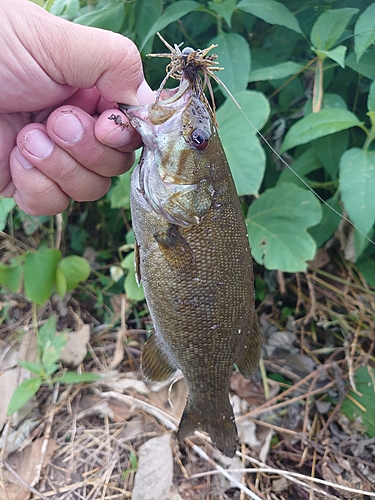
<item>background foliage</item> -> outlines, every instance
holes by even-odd
[[[267,268],[291,272],[303,271],[320,246],[341,246],[346,259],[353,261],[370,284],[375,287],[375,246],[363,237],[374,239],[375,204],[375,151],[372,146],[375,135],[375,4],[367,0],[278,1],[272,0],[217,0],[213,1],[111,0],[88,1],[70,0],[37,1],[54,14],[78,23],[119,32],[135,41],[144,57],[145,74],[152,88],[157,89],[165,74],[166,60],[145,57],[149,53],[166,52],[156,34],[159,30],[170,43],[184,43],[195,48],[204,48],[215,42],[220,64],[224,69],[219,76],[237,100],[250,123],[243,116],[222,87],[214,85],[220,133],[243,205],[255,260]],[[96,274],[98,286],[116,293],[124,287],[129,299],[142,300],[143,293],[135,284],[132,257],[133,236],[130,223],[129,200],[129,173],[117,178],[106,197],[94,204],[73,204],[64,216],[67,253],[82,254],[88,246],[96,250]],[[14,234],[22,228],[32,234],[43,226],[46,236],[52,224],[50,218],[31,218],[15,208],[12,200],[0,200],[0,229]],[[48,291],[35,302],[40,303],[54,286],[61,295],[85,278],[66,271],[72,263],[62,261],[56,250],[49,253],[54,275],[49,277]],[[0,283],[16,289],[24,272],[27,293],[28,261],[37,260],[44,249],[0,268]],[[264,137],[303,180],[305,185],[295,176],[255,131],[261,129]],[[323,200],[354,223],[356,230],[323,204]],[[119,249],[119,260],[113,263],[113,253]],[[319,200],[308,189],[307,184],[320,196]]]

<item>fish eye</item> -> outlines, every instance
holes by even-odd
[[[195,129],[191,135],[191,139],[192,143],[196,149],[201,150],[199,151],[206,149],[208,145],[209,141],[209,137],[206,132],[201,130],[202,129]]]

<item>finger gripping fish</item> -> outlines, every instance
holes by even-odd
[[[120,105],[142,138],[144,145],[140,161],[133,173],[131,181],[131,200],[132,222],[136,240],[136,272],[143,285],[154,328],[142,354],[142,367],[145,377],[155,381],[165,380],[179,367],[186,380],[189,391],[188,401],[179,426],[178,436],[181,440],[200,428],[207,431],[218,449],[232,457],[236,451],[237,431],[229,398],[229,384],[234,363],[245,377],[251,377],[259,360],[261,341],[254,302],[253,267],[244,218],[225,154],[216,128],[214,115],[204,95],[198,71],[204,69],[204,62],[212,69],[215,56],[206,57],[207,51],[180,50],[176,45],[172,50],[170,74],[180,77],[180,85],[174,90],[159,90],[156,102],[152,105],[131,107]]]

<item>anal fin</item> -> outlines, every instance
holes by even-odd
[[[253,328],[248,337],[243,348],[241,357],[237,361],[236,359],[236,364],[241,374],[246,378],[250,378],[254,373],[256,369],[259,362],[261,351],[262,339],[258,319],[254,312],[254,321]]]
[[[166,351],[158,337],[154,331],[145,344],[141,358],[141,365],[144,376],[148,379],[154,381],[163,381],[168,379],[178,368],[170,359]]]

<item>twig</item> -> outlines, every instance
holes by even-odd
[[[254,500],[264,500],[254,493],[235,478],[225,469],[219,465],[213,460],[200,448],[196,445],[188,438],[184,439],[189,445],[198,455],[209,463],[221,474],[234,484],[242,491]]]
[[[22,484],[30,491],[39,498],[43,500],[49,500],[49,499],[32,486],[28,483],[20,476],[19,475],[16,470],[13,469],[10,464],[6,461],[4,461],[3,464],[6,469],[14,476],[16,477],[18,481]]]

